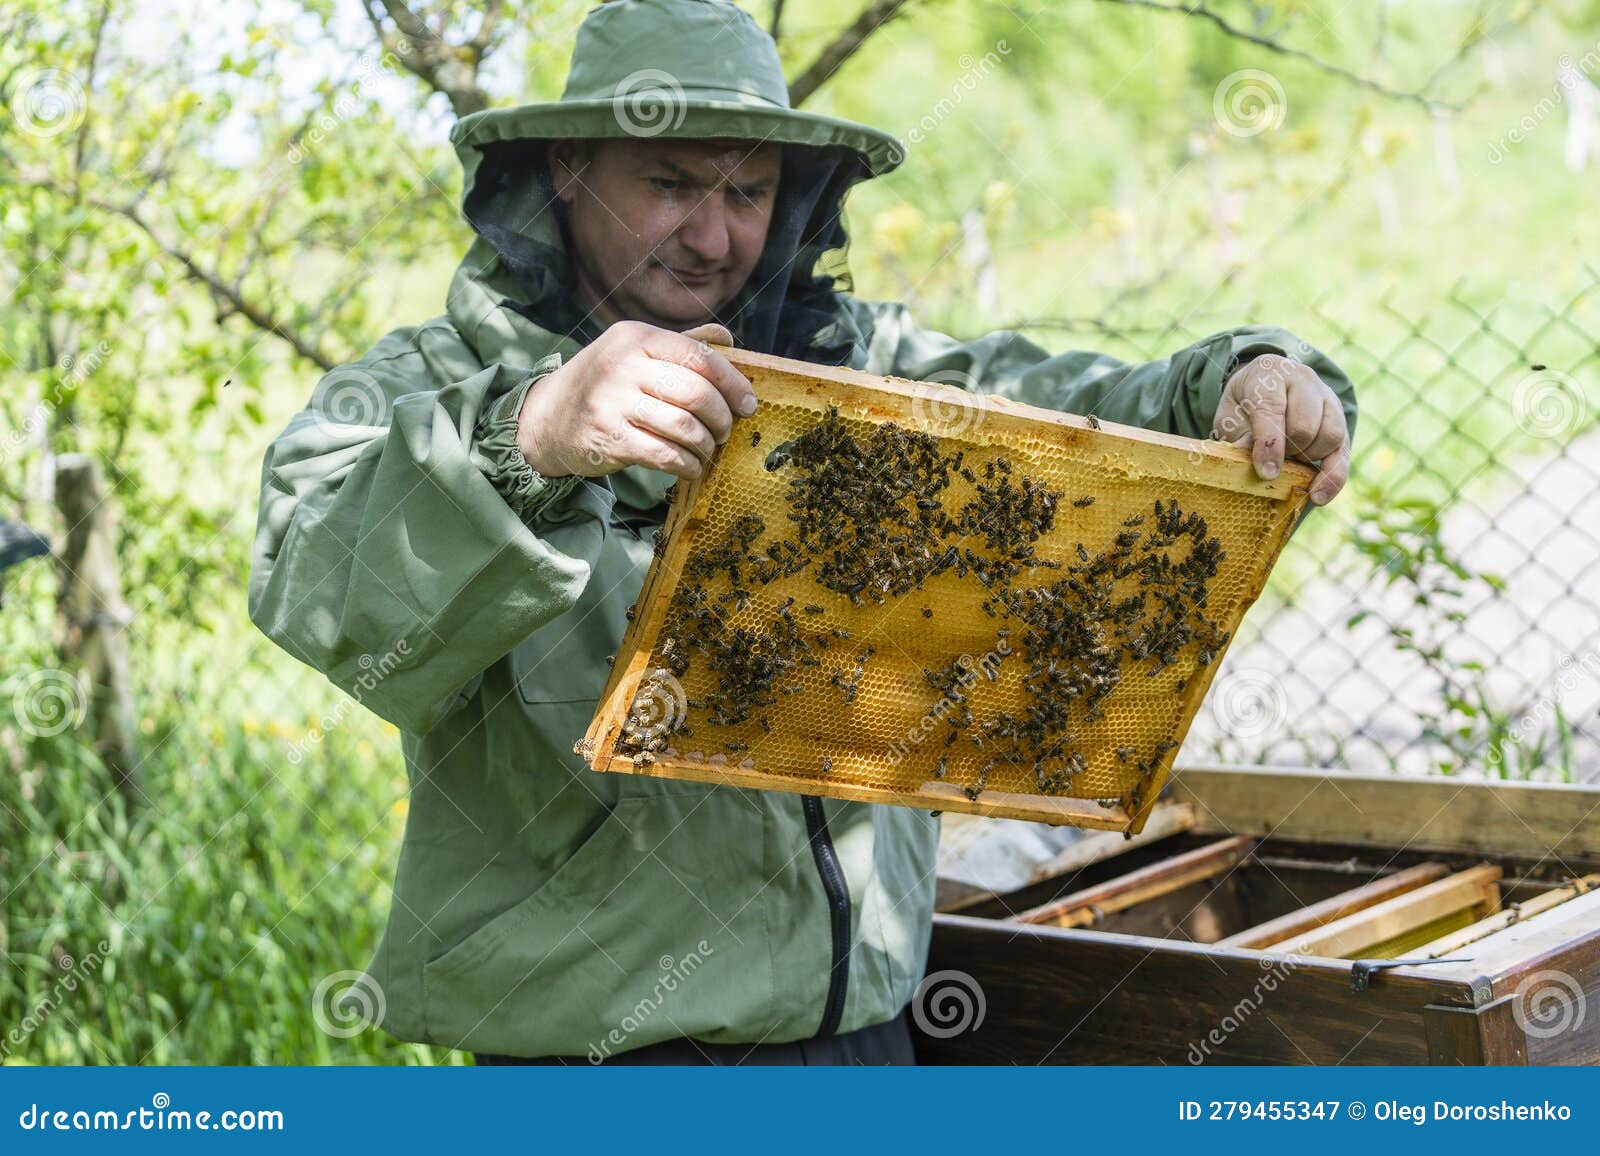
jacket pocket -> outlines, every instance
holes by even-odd
[[[619,862],[618,852],[627,839],[629,829],[620,803],[607,811],[599,825],[577,847],[571,856],[533,892],[447,950],[424,965],[424,987],[471,972],[508,940],[523,932],[534,920],[539,910],[563,894],[580,896],[593,894],[609,868]]]
[[[569,859],[536,890],[421,969],[428,1037],[444,1046],[525,1056],[614,1054],[680,1035],[758,1039],[772,1028],[773,983],[763,862],[765,840],[763,819],[735,792],[709,788],[698,794],[623,797]]]

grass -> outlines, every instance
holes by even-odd
[[[144,806],[128,808],[100,764],[71,734],[38,739],[12,726],[1,730],[0,837],[0,954],[1,1057],[8,1063],[434,1063],[459,1061],[457,1053],[401,1044],[370,1028],[348,1038],[320,1030],[313,999],[323,977],[364,967],[381,931],[405,810],[405,778],[395,731],[362,712],[352,712],[319,743],[307,741],[307,728],[334,705],[335,693],[258,645],[240,640],[245,663],[195,682],[174,663],[141,688]],[[339,1025],[340,1010],[324,1002],[324,1017]],[[253,709],[237,692],[262,699]]]

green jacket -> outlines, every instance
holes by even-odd
[[[801,796],[588,771],[571,750],[589,722],[649,563],[671,476],[637,466],[597,479],[537,477],[515,447],[516,414],[528,387],[578,348],[502,304],[518,290],[486,241],[477,239],[453,279],[444,315],[390,332],[362,359],[329,372],[265,456],[248,610],[261,631],[400,729],[412,794],[388,923],[368,973],[384,993],[382,1026],[402,1039],[504,1054],[608,1055],[680,1035],[716,1042],[794,1041],[817,1033],[835,972],[843,985],[842,1032],[890,1019],[908,1002],[921,978],[930,933],[939,820],[924,810],[824,800],[821,809],[846,894],[814,846]],[[855,368],[910,378],[969,382],[982,392],[1189,436],[1207,435],[1225,377],[1237,360],[1273,350],[1307,360],[1340,394],[1353,421],[1351,384],[1331,362],[1281,329],[1248,327],[1220,334],[1158,362],[1132,366],[1092,353],[1049,354],[1016,334],[1000,331],[967,343],[915,327],[903,306],[846,300]],[[497,114],[500,136],[515,135],[514,110]],[[475,163],[471,141],[461,145],[469,192]],[[848,913],[848,952],[829,921]]]

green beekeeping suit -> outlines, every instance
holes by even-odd
[[[622,0],[595,9],[582,28],[562,101],[479,113],[460,120],[451,136],[465,169],[463,204],[478,234],[454,277],[442,316],[386,334],[362,359],[330,371],[266,453],[249,596],[250,617],[275,642],[399,728],[412,794],[386,930],[368,972],[383,993],[383,1027],[402,1039],[514,1056],[609,1054],[684,1035],[709,1042],[786,1042],[888,1021],[907,1004],[922,975],[930,933],[938,820],[927,811],[588,771],[571,749],[588,725],[648,566],[672,476],[636,465],[598,478],[538,476],[516,447],[517,415],[527,391],[595,335],[592,324],[550,329],[527,304],[569,291],[564,235],[533,165],[490,163],[547,140],[639,134],[618,97],[641,73],[666,90],[667,132],[680,137],[780,140],[787,150],[834,149],[858,162],[863,179],[892,169],[903,157],[893,137],[856,124],[789,110],[773,42],[738,8],[713,0]],[[1078,351],[1052,355],[1012,332],[966,342],[916,327],[904,306],[827,293],[828,322],[809,347],[868,373],[950,382],[1037,405],[1194,437],[1207,436],[1230,369],[1258,353],[1281,352],[1311,364],[1355,415],[1350,382],[1327,358],[1281,329],[1251,327],[1225,332],[1148,365]]]

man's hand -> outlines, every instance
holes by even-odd
[[[600,476],[636,463],[687,479],[699,478],[716,449],[730,434],[735,414],[750,416],[757,404],[750,382],[706,342],[732,345],[732,336],[722,325],[705,325],[681,334],[639,322],[625,321],[612,324],[601,336],[529,390],[519,415],[518,445],[531,467],[545,476]]]
[[[1265,480],[1277,477],[1286,454],[1296,459],[1320,465],[1309,495],[1312,502],[1324,506],[1342,489],[1348,478],[1350,463],[1350,438],[1343,410],[1336,393],[1307,365],[1282,355],[1264,354],[1239,367],[1226,384],[1218,408],[1211,436],[1251,449],[1257,473]]]

